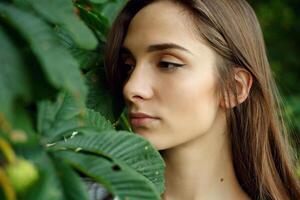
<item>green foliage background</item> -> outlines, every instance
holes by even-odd
[[[250,4],[254,7],[262,27],[267,48],[268,55],[275,79],[277,83],[281,93],[288,117],[291,121],[290,127],[291,137],[297,147],[298,155],[300,151],[300,15],[299,11],[300,1],[296,0],[287,0],[283,1],[279,0],[266,0],[262,1],[254,0],[249,0]]]

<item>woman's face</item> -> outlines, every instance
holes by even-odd
[[[140,112],[155,117],[155,119],[143,118],[137,119],[131,118],[130,122],[133,131],[139,134],[150,141],[158,150],[168,149],[193,140],[207,134],[217,128],[221,110],[219,105],[219,101],[216,95],[216,58],[214,52],[203,43],[191,28],[192,24],[190,19],[180,6],[168,1],[161,1],[150,4],[138,12],[131,22],[126,36],[123,45],[122,53],[123,63],[122,67],[132,67],[132,69],[128,74],[128,79],[125,83],[123,93],[127,107],[129,112],[135,113]]]

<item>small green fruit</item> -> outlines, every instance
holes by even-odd
[[[35,166],[30,162],[26,160],[22,159],[17,159],[15,163],[11,164],[6,167],[6,172],[8,176],[13,187],[17,193],[21,193],[25,191],[38,179],[38,172]]]

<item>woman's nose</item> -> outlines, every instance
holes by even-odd
[[[153,90],[152,85],[153,80],[151,71],[144,65],[136,65],[132,72],[131,73],[123,88],[123,93],[125,100],[132,102],[136,102],[142,100],[150,99],[151,98],[153,94]]]

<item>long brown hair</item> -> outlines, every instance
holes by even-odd
[[[278,92],[268,61],[261,29],[255,13],[249,4],[244,0],[168,0],[181,5],[185,8],[194,23],[195,30],[199,35],[219,56],[218,67],[219,93],[223,98],[231,93],[236,95],[235,82],[233,76],[233,67],[241,67],[247,70],[253,77],[253,82],[249,96],[246,101],[227,111],[228,132],[231,144],[234,167],[239,183],[252,199],[269,200],[300,200],[300,186],[295,174],[295,166],[296,158],[292,158],[294,154],[288,136],[284,121]],[[122,88],[126,77],[126,73],[119,63],[120,49],[125,38],[130,21],[140,9],[158,0],[130,0],[117,17],[108,38],[105,62],[107,77],[116,98],[122,98]]]

